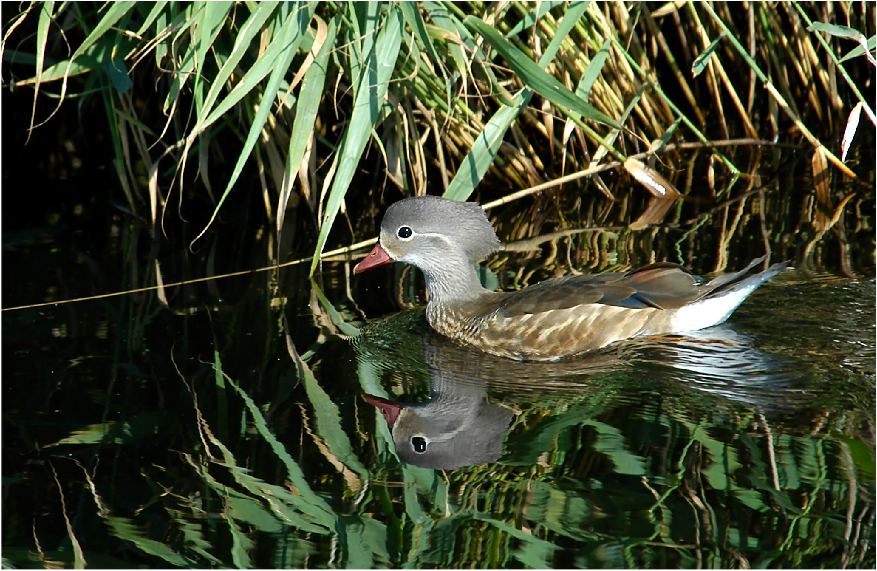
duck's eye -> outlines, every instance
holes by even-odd
[[[411,444],[414,451],[419,454],[422,454],[426,452],[428,444],[428,441],[424,437],[420,436],[416,436],[411,438]]]
[[[406,226],[402,226],[398,229],[397,234],[399,238],[405,240],[409,239],[413,235],[413,231],[410,227]]]

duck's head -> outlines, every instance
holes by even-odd
[[[355,266],[354,273],[358,273],[396,261],[412,264],[419,268],[427,275],[439,276],[450,271],[459,273],[461,266],[470,268],[499,248],[500,243],[482,208],[476,203],[455,201],[432,196],[423,196],[404,199],[390,206],[383,217],[378,243],[365,259]]]

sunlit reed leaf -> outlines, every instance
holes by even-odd
[[[618,128],[617,122],[577,96],[504,38],[493,28],[477,17],[467,16],[464,21],[467,26],[473,29],[483,36],[488,43],[500,53],[509,65],[522,80],[525,86],[568,111],[575,111],[585,118]]]
[[[442,59],[438,53],[434,44],[427,30],[426,25],[418,8],[420,3],[410,2],[401,2],[399,5],[405,21],[413,33],[415,38],[425,52],[428,60],[438,67],[439,73],[444,80],[447,90],[447,96],[450,97],[451,82],[447,77]]]
[[[163,102],[162,109],[166,113],[175,107],[178,102],[180,93],[187,82],[191,79],[196,61],[194,44],[190,41],[186,46],[182,56],[177,56],[170,60],[173,69]],[[156,21],[156,37],[159,37],[167,31],[177,29],[178,32],[156,45],[156,66],[159,70],[166,64],[166,59],[170,50],[169,46],[173,46],[184,43],[180,36],[187,35],[194,30],[185,23],[191,23],[192,18],[190,13],[193,9],[193,5],[189,5],[186,10],[179,13],[173,21],[167,22],[167,13],[160,14]],[[196,101],[196,114],[201,111],[203,104],[202,98],[198,97]]]
[[[633,178],[639,182],[654,196],[660,198],[677,198],[681,195],[670,182],[656,171],[635,158],[628,158],[623,164],[624,168]]]
[[[857,130],[864,102],[860,101],[853,108],[848,118],[842,139],[841,147],[842,149],[841,160],[845,161],[850,147]]]
[[[226,58],[221,67],[211,81],[211,86],[205,98],[194,132],[200,132],[236,103],[271,70],[263,65],[259,67],[260,75],[250,70],[236,83],[218,108],[218,113],[214,108],[222,90],[227,88],[226,82],[235,70],[246,53],[253,39],[262,32],[266,23],[277,7],[277,2],[263,2],[254,5],[251,13],[238,30],[231,51],[226,54]],[[282,51],[286,46],[275,44],[277,51]],[[266,52],[262,57],[275,56]]]
[[[593,155],[589,166],[595,166],[601,162],[609,153],[615,142],[622,132],[622,129],[613,129],[603,138],[604,144],[599,147]],[[618,119],[619,124],[623,125],[628,119],[630,115],[639,103],[646,86],[642,86],[631,99]],[[635,159],[629,159],[627,160],[635,161]]]
[[[601,74],[604,65],[609,55],[609,51],[611,46],[611,40],[607,39],[603,43],[598,51],[592,58],[581,77],[575,91],[576,95],[585,101],[589,101],[590,92],[594,84]]]
[[[852,49],[838,61],[842,63],[847,61],[874,51],[877,46],[877,35],[873,35],[869,38],[868,38],[864,45],[860,45]]]
[[[457,172],[443,196],[453,200],[466,200],[470,196],[493,162],[498,152],[507,131],[511,124],[517,117],[521,109],[525,106],[529,99],[520,95],[516,97],[514,106],[508,106],[500,104],[500,108],[491,118],[476,139],[467,155],[459,166]]]
[[[462,46],[461,31],[455,24],[455,20],[450,16],[446,7],[439,2],[427,1],[422,3],[430,17],[432,24],[426,27],[431,36],[444,40],[452,61],[463,83],[463,92],[467,93],[468,81],[468,63]]]
[[[198,3],[200,14],[197,25],[197,41],[195,45],[193,62],[195,69],[200,70],[204,69],[209,51],[213,46],[215,39],[223,29],[223,24],[233,4],[232,2],[223,0]],[[201,73],[193,73],[193,80],[196,109],[196,114],[200,116],[203,103],[205,79]]]
[[[248,74],[253,73],[253,77],[263,77],[270,69],[271,75],[261,97],[257,112],[252,120],[248,134],[228,182],[206,226],[195,238],[193,242],[197,241],[212,224],[225,200],[231,191],[251,154],[265,124],[280,90],[280,84],[298,50],[311,19],[311,11],[302,7],[291,12],[265,51],[265,56],[248,70]],[[214,113],[224,108],[222,103]],[[247,76],[238,84],[243,84]]]
[[[63,67],[61,92],[56,106],[46,119],[37,126],[44,124],[57,112],[66,95],[68,79],[77,59],[106,37],[108,42],[112,43],[111,39],[107,37],[107,34],[117,22],[127,15],[135,3],[128,1],[120,1],[112,4],[101,19],[93,28],[67,61],[59,64],[59,71]],[[48,80],[46,73],[42,78],[43,82]]]
[[[150,12],[145,16],[141,25],[134,33],[135,36],[142,36],[164,12],[168,3],[168,0],[161,0],[150,4]]]
[[[45,57],[45,52],[49,29],[49,25],[52,19],[54,6],[54,1],[48,1],[39,5],[39,15],[37,27],[36,42],[36,52],[33,103],[31,113],[30,125],[32,130],[35,121],[36,109],[42,75],[44,67]]]
[[[697,77],[705,70],[710,58],[726,34],[723,31],[718,37],[713,40],[695,60],[692,65],[692,76]]]
[[[131,519],[118,516],[106,516],[104,518],[114,536],[131,543],[144,553],[154,556],[175,567],[190,567],[192,563],[167,545],[149,538],[136,525]]]
[[[378,34],[373,50],[366,54],[362,72],[357,79],[358,87],[355,96],[351,116],[336,158],[337,169],[331,185],[310,269],[310,275],[314,274],[329,234],[372,131],[383,118],[383,104],[401,45],[402,20],[401,11],[395,6],[389,5],[386,20]],[[375,32],[374,28],[366,32],[371,35]],[[369,23],[376,28],[377,23],[373,21]]]
[[[821,22],[814,22],[806,28],[809,31],[825,32],[832,36],[860,41],[860,40],[865,41],[866,39],[865,35],[861,32],[850,27],[836,24]]]

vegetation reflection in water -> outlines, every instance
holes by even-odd
[[[297,443],[283,433],[276,406],[261,405],[224,369],[219,350],[194,378],[180,374],[178,396],[190,395],[177,411],[190,410],[190,420],[181,423],[187,436],[160,465],[142,466],[130,482],[108,474],[112,456],[134,453],[151,434],[170,427],[149,417],[89,426],[46,448],[65,452],[48,461],[53,466],[71,462],[80,468],[80,498],[62,505],[58,516],[77,521],[76,532],[69,526],[70,548],[38,553],[42,564],[60,562],[112,567],[121,548],[125,561],[178,566],[376,567],[532,567],[869,566],[873,560],[873,455],[855,427],[869,418],[847,402],[826,402],[813,398],[828,385],[849,380],[818,350],[826,331],[802,329],[793,347],[781,340],[789,331],[772,329],[770,311],[782,296],[806,319],[806,304],[822,305],[836,293],[796,281],[792,275],[764,288],[733,322],[689,337],[626,344],[583,360],[553,364],[519,363],[474,353],[428,332],[421,311],[405,312],[358,329],[344,307],[334,308],[316,283],[311,285],[316,314],[354,338],[358,381],[332,378],[324,367],[352,350],[336,341],[300,358],[287,334],[287,347],[307,399],[297,404],[303,429]],[[408,401],[439,425],[455,414],[434,405],[454,405],[458,412],[479,412],[474,430],[503,432],[500,458],[462,458],[472,466],[444,472],[399,462],[399,445],[380,413],[359,399],[361,393]],[[820,323],[852,338],[874,328],[865,315]],[[126,547],[98,548],[95,516]],[[874,298],[873,284],[862,282],[850,296],[854,299]],[[88,447],[101,446],[102,462],[88,463]],[[25,563],[26,557],[6,551],[7,562]],[[137,506],[145,487],[152,499]],[[440,426],[439,433],[467,427]]]

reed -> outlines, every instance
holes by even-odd
[[[678,166],[680,154],[666,149],[689,139],[707,144],[738,137],[788,142],[812,150],[845,176],[856,177],[857,164],[844,162],[858,130],[875,124],[873,101],[865,96],[874,79],[874,5],[860,2],[744,3],[733,8],[723,3],[669,3],[656,8],[640,3],[430,3],[233,3],[229,2],[76,4],[32,3],[20,14],[4,16],[3,81],[8,89],[32,88],[31,130],[40,128],[73,99],[101,101],[115,151],[113,165],[129,210],[148,218],[154,226],[183,225],[182,207],[199,213],[188,236],[193,244],[210,231],[232,191],[261,193],[265,219],[275,227],[273,247],[279,259],[285,231],[314,244],[311,274],[327,244],[357,241],[338,219],[349,218],[347,206],[381,202],[385,187],[398,188],[389,195],[434,193],[464,200],[483,187],[482,196],[503,199],[519,190],[593,171],[583,188],[609,193],[600,168],[622,172],[654,194]],[[716,144],[707,148],[715,167],[732,177],[744,171]],[[643,152],[647,161],[630,159]]]

